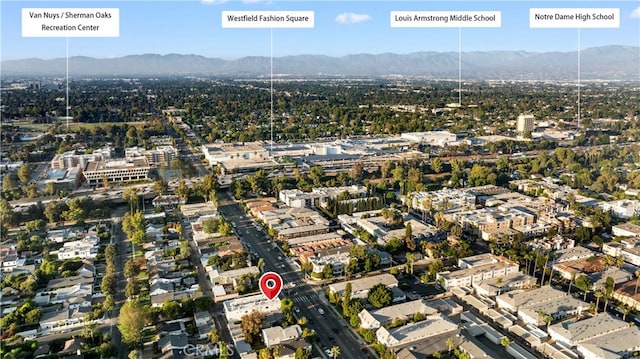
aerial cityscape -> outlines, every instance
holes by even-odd
[[[208,0],[179,2],[167,1],[59,2],[1,1],[0,5],[0,358],[418,359],[437,358],[512,358],[607,359],[640,357],[640,3],[636,1],[549,1],[545,2],[409,1],[281,2]]]

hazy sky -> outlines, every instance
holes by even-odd
[[[226,1],[222,0],[192,1],[27,1],[0,0],[0,59],[5,60],[31,57],[46,58],[66,57],[66,38],[21,38],[21,9],[27,7],[116,7],[120,9],[120,36],[116,38],[69,38],[69,54],[73,56],[114,57],[133,54],[156,53],[161,54],[176,53],[233,59],[245,56],[268,56],[270,47],[270,29],[222,29],[221,24],[221,10],[315,10],[315,27],[311,29],[273,29],[273,56],[304,54],[321,54],[333,56],[361,53],[380,53],[389,52],[402,54],[420,51],[458,51],[458,29],[407,29],[390,27],[390,10],[490,10],[502,12],[502,27],[494,29],[462,29],[462,51],[506,50],[545,51],[575,51],[578,47],[578,29],[529,29],[529,7],[558,7],[579,8],[614,7],[620,9],[620,29],[581,29],[581,48],[615,44],[640,46],[640,1],[382,1]]]

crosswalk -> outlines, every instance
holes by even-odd
[[[292,298],[295,303],[303,303],[312,302],[320,299],[319,298],[317,295],[311,294],[310,295],[298,296],[296,296]]]

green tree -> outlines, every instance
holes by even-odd
[[[329,279],[333,277],[333,270],[331,265],[330,264],[326,264],[323,269],[323,278],[325,279]]]
[[[245,341],[248,343],[253,344],[259,340],[262,328],[265,322],[266,318],[265,314],[256,310],[241,317],[241,328],[245,337]]]
[[[351,282],[347,282],[345,286],[345,289],[343,293],[342,304],[342,308],[343,314],[345,317],[349,315],[346,314],[349,313],[349,309],[351,298],[352,286]]]
[[[286,326],[295,322],[293,315],[293,309],[294,303],[292,299],[290,298],[283,298],[281,301],[281,311],[283,315],[283,319],[284,321],[283,326]]]
[[[116,291],[116,279],[115,275],[106,275],[102,278],[101,285],[101,290],[104,295],[115,295]]]
[[[103,309],[110,315],[111,313],[115,308],[115,301],[112,295],[107,295],[102,305]]]
[[[442,172],[444,168],[444,164],[442,160],[438,157],[435,157],[430,160],[430,166],[434,173],[438,174]]]
[[[221,340],[220,339],[219,333],[217,329],[216,328],[212,328],[209,332],[208,334],[208,338],[211,344],[212,343],[216,343]]]
[[[153,190],[155,194],[159,196],[167,194],[169,189],[168,184],[165,180],[161,179],[160,180],[156,180],[153,185]]]
[[[135,188],[133,187],[128,187],[123,191],[122,196],[122,197],[124,201],[129,203],[130,207],[130,212],[132,213],[138,210],[138,194]]]
[[[393,298],[393,294],[391,289],[385,285],[381,283],[374,285],[371,289],[368,294],[368,300],[370,304],[377,308],[381,308],[388,305],[392,302]]]
[[[500,342],[503,347],[508,348],[506,347],[510,346],[511,342],[509,338],[505,336],[505,337],[502,338]]]
[[[184,180],[180,180],[178,184],[178,185],[174,191],[175,195],[184,199],[188,198],[190,191],[189,187],[187,186],[185,181]]]
[[[118,320],[118,328],[121,333],[123,342],[131,347],[135,348],[140,347],[143,341],[144,337],[143,329],[146,322],[146,314],[144,308],[137,300],[125,302],[121,308]]]
[[[455,344],[455,342],[454,338],[450,337],[446,340],[446,342],[445,343],[448,349],[449,354],[450,354]]]
[[[294,359],[311,359],[311,353],[305,349],[300,347],[296,349],[296,350]]]
[[[32,169],[28,163],[24,163],[19,169],[18,168],[17,175],[19,179],[23,184],[27,184],[30,178],[32,173]]]
[[[130,259],[125,262],[124,270],[124,274],[126,278],[133,278],[137,277],[140,272],[140,268],[138,266],[135,262],[135,261]]]
[[[175,301],[166,301],[163,303],[162,310],[162,315],[164,319],[171,320],[176,319],[180,317],[182,313],[182,311],[181,307],[179,303]]]
[[[127,298],[132,298],[140,293],[140,286],[138,281],[137,278],[133,278],[128,280],[126,285],[125,288],[125,294]]]

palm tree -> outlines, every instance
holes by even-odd
[[[331,354],[333,357],[333,359],[336,359],[340,354],[340,350],[339,346],[333,346],[330,350]]]
[[[542,269],[541,285],[544,285],[544,279],[549,261],[550,257],[550,253],[547,253],[544,258],[545,258],[545,263],[543,268]]]
[[[598,314],[599,310],[599,304],[600,298],[602,298],[604,294],[602,291],[595,291],[594,294],[596,297],[596,314]]]
[[[533,259],[533,255],[531,252],[527,252],[524,256],[524,258],[526,262],[526,274],[529,275],[530,273],[530,264]]]
[[[505,336],[505,337],[502,338],[500,342],[503,347],[507,348],[511,343],[509,338]]]
[[[123,200],[124,200],[129,203],[130,207],[130,212],[133,213],[135,209],[136,211],[138,208],[138,193],[137,193],[135,188],[133,187],[128,187],[123,191],[122,196]]]
[[[449,354],[450,354],[452,349],[455,344],[455,340],[451,337],[449,337],[446,341],[446,346],[447,344]]]
[[[627,305],[623,305],[619,308],[623,315],[623,320],[627,319],[626,318],[626,315],[631,311],[630,307],[626,306]]]
[[[569,282],[568,290],[567,294],[571,295],[571,288],[574,281],[576,277],[576,273],[574,271],[571,275],[570,284]]]

